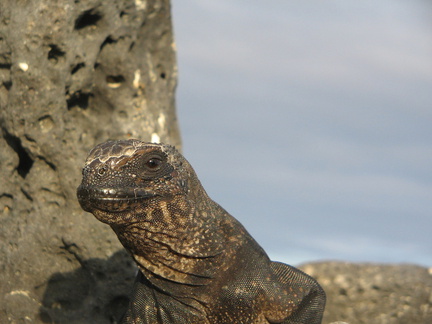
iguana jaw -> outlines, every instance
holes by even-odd
[[[115,188],[91,187],[80,185],[77,190],[78,199],[83,209],[89,212],[91,212],[96,209],[108,212],[121,212],[133,208],[133,206],[140,203],[144,200],[158,196],[153,192],[143,188]]]

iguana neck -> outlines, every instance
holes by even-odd
[[[124,226],[112,226],[123,246],[130,252],[137,263],[142,273],[152,282],[152,275],[168,281],[191,285],[205,285],[209,283],[217,271],[217,264],[225,251],[224,236],[221,229],[211,215],[203,214],[201,210],[192,205],[182,196],[178,196],[169,201],[159,200],[144,208],[138,210],[134,218],[143,220]]]

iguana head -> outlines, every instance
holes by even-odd
[[[132,254],[142,269],[148,269],[162,276],[162,272],[171,273],[164,265],[154,266],[165,253],[171,256],[165,256],[165,260],[173,260],[181,255],[189,257],[207,257],[217,255],[224,248],[218,218],[208,211],[215,205],[207,196],[190,164],[186,160],[172,145],[148,143],[133,139],[132,140],[110,141],[98,145],[91,150],[83,168],[83,179],[77,190],[78,200],[84,210],[91,213],[99,220],[110,225],[114,230],[122,243]],[[184,273],[175,275],[177,281],[188,280]],[[173,258],[172,253],[178,255]]]
[[[132,139],[131,140],[109,141],[98,145],[91,150],[83,168],[83,179],[77,191],[78,200],[84,210],[92,213],[101,221],[107,223],[119,223],[121,217],[126,215],[130,216],[160,201],[169,201],[177,195],[188,195],[190,179],[197,179],[192,167],[175,148],[169,145],[148,143]]]

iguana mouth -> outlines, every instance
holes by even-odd
[[[112,188],[94,187],[90,188],[85,186],[79,185],[77,192],[78,199],[84,210],[89,211],[94,208],[111,212],[122,211],[128,209],[135,204],[133,203],[157,196],[154,192],[141,188]]]
[[[146,199],[155,196],[153,192],[146,190],[142,188],[116,188],[118,189],[110,188],[88,188],[80,186],[78,189],[78,194],[84,197],[85,195],[91,199],[102,200],[125,200]]]

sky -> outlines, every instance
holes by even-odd
[[[179,83],[175,97],[183,142],[183,153],[193,166],[209,195],[242,223],[272,259],[292,264],[329,260],[389,263],[411,263],[432,266],[432,2],[425,0],[370,0],[292,1],[222,0],[214,1],[185,0],[171,2],[179,70]]]

